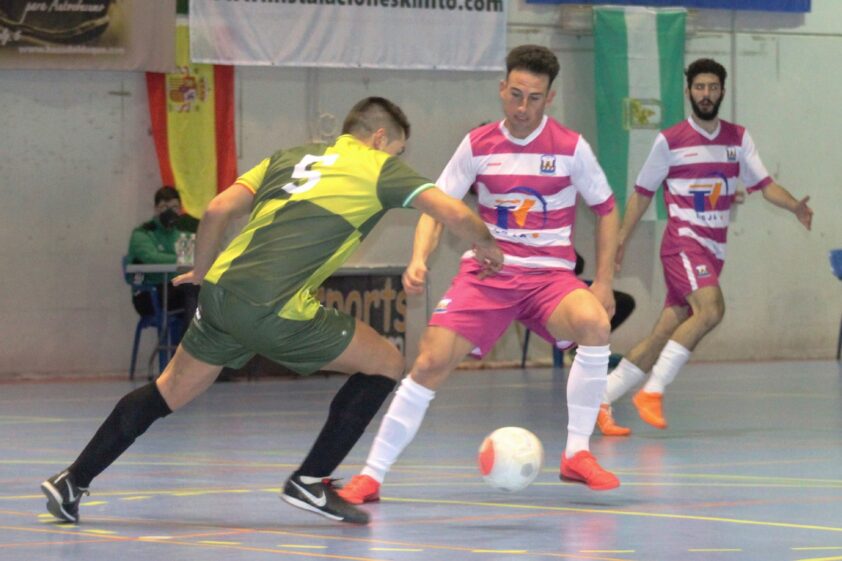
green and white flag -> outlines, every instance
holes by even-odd
[[[633,189],[634,183],[658,132],[684,119],[684,61],[686,10],[682,8],[600,7],[594,9],[595,72],[599,159],[622,210]],[[663,198],[659,196],[657,205],[649,206],[645,219],[666,218]]]

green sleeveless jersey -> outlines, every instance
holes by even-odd
[[[320,305],[314,295],[319,286],[347,260],[388,209],[409,206],[415,196],[434,185],[427,179],[420,176],[399,159],[369,147],[350,135],[341,135],[333,145],[311,144],[277,152],[236,181],[256,193],[248,223],[241,232],[218,257],[205,277],[205,281],[218,285],[253,304],[272,306],[282,318],[306,320],[313,318]]]

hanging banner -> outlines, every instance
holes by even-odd
[[[186,18],[180,18],[176,30],[176,57],[177,71],[169,74],[147,73],[147,86],[153,135],[163,184],[174,186],[179,191],[184,211],[194,218],[200,219],[211,199],[234,182],[237,176],[234,119],[234,67],[199,64],[191,64],[189,54],[189,30]]]
[[[173,69],[176,4],[174,0],[61,0],[0,0],[0,69],[99,69],[169,71]]]
[[[347,267],[339,270],[326,280],[316,293],[316,298],[327,308],[336,308],[370,326],[392,343],[404,354],[405,348],[407,304],[401,278],[403,267]]]
[[[711,9],[768,11],[806,13],[811,11],[811,0],[613,0],[609,1],[591,0],[526,0],[527,3],[548,4],[622,5],[653,7],[677,7]]]
[[[622,210],[658,132],[684,119],[684,65],[686,10],[678,8],[657,9],[633,7],[594,8],[595,80],[599,159]],[[667,218],[663,200],[658,198],[658,204],[650,206],[644,219]]]
[[[230,0],[191,0],[189,8],[191,32],[191,54],[194,62],[246,65],[273,65],[277,66],[476,70],[502,70],[505,56],[506,21],[505,0],[280,0],[269,2]]]

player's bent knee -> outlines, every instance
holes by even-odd
[[[724,310],[714,310],[700,315],[700,319],[703,323],[704,327],[707,331],[714,329],[722,321],[724,314]]]
[[[440,355],[422,350],[413,365],[412,370],[412,380],[429,389],[435,389],[439,387],[449,375],[450,371],[450,364]]]
[[[373,375],[381,375],[395,380],[399,380],[405,372],[406,366],[405,359],[395,347],[390,344],[377,352],[372,352],[366,355],[365,359],[361,361],[365,364],[357,364],[354,369],[363,373]]]
[[[611,329],[609,320],[607,314],[603,310],[602,313],[593,313],[581,314],[573,320],[573,326],[576,336],[576,342],[580,344],[591,345],[604,345],[608,344]]]
[[[610,322],[603,322],[605,323],[592,324],[588,326],[579,343],[589,345],[600,346],[609,344],[610,330]]]
[[[724,301],[719,301],[717,307],[716,311],[717,313],[717,322],[721,322],[724,317],[726,308],[725,305]]]
[[[441,357],[430,351],[422,348],[413,366],[413,371],[423,376],[442,369],[446,367],[445,361]]]
[[[700,310],[698,316],[703,325],[706,330],[710,330],[716,327],[723,320],[725,309],[724,302],[718,301],[719,302],[714,302]]]
[[[396,350],[395,353],[391,354],[388,359],[384,364],[382,368],[383,371],[378,373],[394,380],[399,380],[403,375],[406,369],[406,364],[403,356]]]
[[[371,375],[381,375],[396,380],[401,378],[406,368],[405,359],[395,345],[365,326],[366,329],[359,329],[357,334],[351,344],[327,369],[331,366],[336,366],[338,370],[349,373],[359,372]]]

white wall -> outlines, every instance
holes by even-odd
[[[159,179],[149,127],[143,74],[114,72],[0,71],[0,334],[0,376],[17,373],[117,372],[127,368],[135,315],[118,268],[132,226],[148,218]],[[842,245],[842,201],[834,139],[839,128],[837,54],[842,51],[842,4],[835,0],[815,0],[808,16],[720,12],[693,12],[686,57],[712,56],[724,62],[730,74],[723,116],[748,126],[772,175],[796,194],[809,194],[816,213],[813,232],[805,233],[791,216],[754,196],[740,209],[731,230],[728,261],[723,280],[728,310],[724,323],[700,347],[696,356],[705,359],[741,359],[832,356],[842,305],[842,285],[828,273],[827,250]],[[434,178],[466,131],[481,122],[499,117],[496,73],[241,68],[237,70],[239,167],[243,171],[277,148],[316,137],[319,114],[328,126],[333,114],[337,128],[351,103],[368,94],[384,95],[401,104],[414,124],[407,161]],[[581,15],[575,9],[511,3],[508,46],[529,42],[548,45],[563,63],[551,115],[582,132],[596,145],[592,65],[592,38],[587,30],[572,31]],[[650,328],[660,309],[664,291],[657,256],[662,224],[642,224],[632,242],[626,268],[616,285],[638,298],[638,310],[615,336],[614,347],[624,351]],[[354,263],[404,263],[416,219],[413,211],[394,211],[376,229]],[[460,248],[450,239],[433,261],[432,303],[448,285]],[[576,244],[593,265],[592,217],[581,212]],[[519,342],[513,329],[490,356],[496,361],[519,358]],[[423,301],[415,300],[408,342],[411,352],[422,327]],[[531,355],[547,357],[549,346],[535,342]]]
[[[133,324],[136,318],[120,275],[120,256],[125,253],[130,229],[150,212],[152,188],[160,181],[149,135],[144,78],[142,73],[0,71],[0,212],[0,373],[114,371],[127,367]]]

